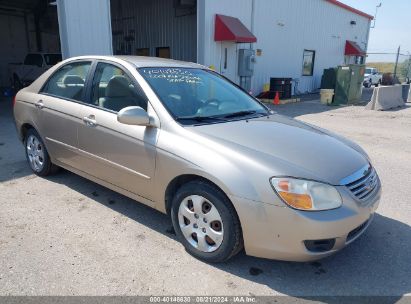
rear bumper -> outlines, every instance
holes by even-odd
[[[355,201],[346,190],[342,192],[344,203],[342,207],[333,210],[314,212],[307,212],[295,210],[285,206],[281,207],[265,203],[252,201],[236,197],[230,197],[237,210],[242,226],[245,250],[248,255],[265,258],[290,261],[310,261],[323,258],[337,252],[358,238],[371,224],[375,210],[378,206],[381,193],[381,188],[372,199],[362,206]],[[316,241],[319,241],[320,247],[315,247]]]

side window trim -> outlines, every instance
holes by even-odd
[[[40,94],[53,97],[62,99],[74,102],[82,103],[86,103],[86,98],[87,84],[90,78],[90,76],[92,76],[91,72],[96,60],[92,59],[88,60],[82,59],[77,59],[79,60],[74,60],[67,63],[61,66],[50,75],[38,92],[38,94]],[[62,69],[67,66],[74,63],[74,64],[81,63],[87,63],[89,62],[90,63],[90,67],[87,73],[86,77],[85,88],[82,93],[80,100],[77,100],[65,97],[52,94],[45,92],[48,88],[49,83],[52,78]]]
[[[87,105],[91,105],[92,91],[92,87],[94,80],[95,74],[99,60],[93,60],[91,67],[86,80],[85,87],[83,102],[83,103]]]
[[[148,98],[146,93],[143,88],[134,76],[130,72],[126,67],[119,63],[108,60],[102,59],[94,59],[94,66],[89,70],[93,70],[90,78],[87,82],[88,86],[89,86],[86,91],[86,98],[84,102],[88,106],[115,114],[119,112],[106,108],[102,107],[98,105],[94,105],[92,100],[93,96],[93,87],[95,84],[94,80],[97,74],[97,68],[99,63],[109,64],[118,68],[122,70],[129,78],[135,87],[139,89],[144,95],[146,99],[147,103],[147,109],[150,102]]]

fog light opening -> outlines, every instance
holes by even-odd
[[[335,238],[331,239],[315,240],[305,240],[304,243],[305,246],[308,251],[318,253],[326,252],[332,250],[335,244]]]

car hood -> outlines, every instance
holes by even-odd
[[[240,153],[256,161],[260,160],[273,171],[273,175],[282,175],[314,179],[335,185],[339,185],[341,180],[368,164],[367,156],[359,146],[339,136],[327,131],[287,117],[275,114],[267,117],[223,123],[190,127],[191,131],[214,142],[217,146],[221,145],[230,149],[233,153]]]

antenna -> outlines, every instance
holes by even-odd
[[[371,28],[375,28],[376,24],[377,15],[379,7],[380,9],[382,5],[382,2],[380,2],[379,5],[376,6],[375,15],[374,14],[373,26],[372,24]]]

